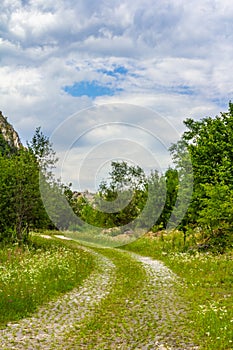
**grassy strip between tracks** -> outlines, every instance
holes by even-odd
[[[37,307],[54,298],[79,286],[85,278],[87,278],[91,272],[95,267],[95,260],[92,254],[80,248],[75,242],[67,241],[61,242],[54,239],[49,239],[33,236],[31,246],[22,248],[16,246],[0,247],[0,327],[4,327],[9,321],[13,322],[29,315],[35,311]]]
[[[112,249],[99,249],[95,248],[96,251],[104,255],[112,261],[116,266],[116,278],[114,286],[109,294],[101,303],[97,311],[93,317],[85,322],[81,329],[75,329],[75,331],[67,334],[70,344],[70,349],[112,349],[111,345],[114,340],[115,349],[118,349],[117,339],[122,342],[131,333],[130,329],[133,325],[127,322],[127,317],[124,315],[129,313],[131,302],[133,299],[135,304],[146,277],[145,272],[140,263],[131,258],[129,255]],[[135,334],[135,338],[139,337],[142,330],[138,329],[138,334]]]
[[[116,267],[116,277],[115,282],[110,293],[100,304],[94,315],[91,319],[87,319],[81,327],[77,327],[74,331],[68,333],[66,336],[69,341],[69,349],[94,349],[98,350],[123,349],[140,349],[143,345],[148,349],[155,349],[157,336],[161,335],[161,329],[157,331],[158,324],[155,315],[157,308],[153,303],[153,299],[149,300],[151,296],[148,285],[148,276],[143,266],[136,259],[129,255],[116,249],[94,249],[112,260]],[[169,329],[163,331],[163,339],[166,343],[166,332],[170,333]]]
[[[191,308],[190,318],[197,338],[197,343],[200,344],[200,349],[211,350],[228,350],[233,349],[233,311],[232,307],[233,303],[233,251],[228,251],[227,253],[220,255],[195,251],[181,252],[182,240],[178,233],[176,236],[170,235],[159,237],[147,237],[141,238],[134,242],[123,248],[142,255],[149,256],[162,261],[178,275],[182,278],[186,287],[183,291],[183,298],[189,300]]]

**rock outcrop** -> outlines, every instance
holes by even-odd
[[[4,139],[11,148],[15,148],[18,149],[22,147],[23,147],[18,134],[13,127],[7,120],[3,115],[1,111],[0,112],[0,135],[2,135]]]

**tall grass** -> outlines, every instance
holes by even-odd
[[[86,231],[80,231],[76,232],[70,231],[63,232],[65,236],[70,238],[81,243],[82,244],[87,245],[93,247],[115,247],[130,243],[130,242],[135,240],[138,237],[125,234],[121,234],[116,236],[112,236],[107,234],[100,233],[97,231],[93,229],[94,230]]]
[[[73,242],[60,242],[53,239],[49,240],[38,237],[32,237],[32,243],[30,247],[0,247],[0,326],[2,327],[10,321],[15,321],[32,313],[40,305],[56,297],[62,293],[64,293],[81,284],[84,279],[89,275],[95,266],[95,262],[93,256],[89,253],[81,249]]]
[[[190,305],[190,312],[189,316],[191,320],[201,349],[216,350],[224,349],[229,350],[233,348],[233,252],[231,251],[221,255],[205,252],[199,252],[195,250],[191,250],[184,252],[182,233],[175,232],[170,234],[162,233],[157,237],[144,237],[122,248],[129,250],[161,260],[177,274],[183,279],[185,287],[182,292],[184,298]]]

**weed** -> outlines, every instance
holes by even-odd
[[[90,274],[95,265],[93,256],[80,248],[73,242],[59,242],[53,239],[48,240],[38,237],[33,237],[30,247],[19,248],[18,246],[0,248],[0,307],[1,311],[0,318],[0,326],[4,326],[7,322],[19,319],[35,311],[37,307],[62,293],[64,293],[81,284],[84,279]]]
[[[144,237],[122,248],[136,252],[142,255],[149,256],[162,261],[178,275],[182,278],[186,286],[182,291],[184,300],[189,304],[190,313],[189,314],[190,321],[196,334],[197,342],[201,344],[201,348],[210,350],[231,349],[233,342],[233,312],[232,308],[233,302],[233,252],[229,251],[224,254],[215,254],[190,250],[185,252],[181,244],[181,235],[176,233],[177,237],[175,241],[174,234],[164,234],[162,239],[159,237]]]

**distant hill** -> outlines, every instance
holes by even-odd
[[[13,127],[7,120],[3,115],[1,111],[0,112],[0,153],[4,154],[10,151],[23,147],[18,134]]]

